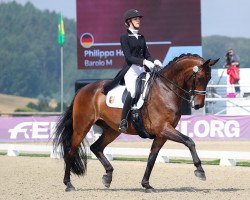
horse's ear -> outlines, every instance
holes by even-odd
[[[214,60],[210,60],[209,64],[207,65],[211,66],[215,65],[220,59],[219,57],[218,59]]]
[[[210,62],[211,59],[209,59],[203,63],[203,66],[207,66]]]

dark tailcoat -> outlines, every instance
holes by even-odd
[[[123,67],[118,73],[114,79],[108,84],[104,86],[104,93],[105,95],[112,89],[117,86],[120,82],[124,82],[124,76],[127,72],[133,63],[140,66],[143,67],[143,60],[146,59],[151,61],[154,62],[154,60],[151,56],[146,45],[145,39],[144,36],[139,33],[138,35],[139,35],[138,39],[133,35],[129,29],[128,29],[126,33],[123,34],[120,38],[121,47],[125,57],[125,62]]]

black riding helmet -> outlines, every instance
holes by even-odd
[[[143,17],[138,10],[134,9],[129,9],[131,10],[127,10],[124,15],[124,20],[126,25],[128,26],[128,20],[129,20],[133,18],[138,17],[142,18]]]

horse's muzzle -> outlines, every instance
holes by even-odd
[[[197,110],[202,107],[199,103],[195,102],[195,101],[194,97],[191,102],[191,107],[195,109],[196,110]]]
[[[194,105],[193,109],[194,108],[196,110],[198,110],[200,107],[200,105]]]

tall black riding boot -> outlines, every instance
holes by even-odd
[[[121,132],[126,132],[126,131],[128,127],[128,123],[127,119],[131,108],[133,98],[132,98],[130,93],[129,92],[124,103],[124,106],[122,111],[121,120],[119,128],[120,133]]]

